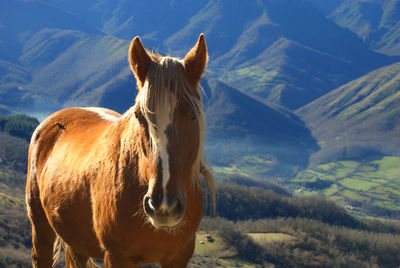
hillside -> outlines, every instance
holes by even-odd
[[[311,163],[318,163],[341,159],[365,159],[365,157],[378,157],[384,155],[400,155],[400,139],[399,135],[400,125],[399,107],[400,103],[400,62],[376,70],[333,91],[297,111],[298,116],[303,119],[311,130],[321,149],[311,157]]]
[[[382,0],[384,1],[372,0],[367,1],[359,0],[347,0],[340,4],[329,16],[329,19],[341,26],[349,29],[356,34],[370,47],[377,51],[390,55],[400,55],[400,3],[396,0]]]
[[[38,120],[24,116],[1,116],[23,112],[41,119],[60,108],[74,106],[100,106],[110,108],[122,113],[133,104],[136,93],[136,83],[127,63],[127,53],[130,39],[139,34],[145,47],[161,54],[183,57],[192,46],[201,32],[205,33],[209,54],[207,72],[201,84],[206,94],[203,98],[207,124],[206,152],[219,183],[217,215],[224,218],[206,219],[202,225],[202,240],[206,233],[212,233],[218,241],[212,246],[206,243],[191,262],[190,267],[238,266],[279,267],[399,267],[400,206],[398,202],[400,194],[400,2],[396,0],[192,0],[185,1],[167,0],[69,0],[0,0],[0,267],[26,267],[30,265],[30,226],[26,216],[24,194],[28,141]],[[394,221],[370,221],[364,217],[383,217]]]
[[[373,52],[355,35],[331,22],[315,8],[303,1],[281,1],[271,0],[260,2],[251,1],[250,3],[241,1],[228,2],[220,0],[210,2],[195,16],[191,19],[189,24],[164,42],[169,51],[181,51],[187,49],[194,38],[191,33],[201,30],[205,32],[211,52],[210,75],[255,97],[264,100],[268,100],[291,109],[296,109],[337,87],[377,67],[391,63],[393,59]]]
[[[55,5],[51,1],[39,0],[26,1],[18,0],[13,1],[1,1],[0,6],[0,41],[0,59],[17,63],[22,50],[30,36],[40,30],[47,28],[56,28],[62,30],[79,30],[90,34],[101,33],[97,29],[87,24],[79,17]]]
[[[59,106],[77,106],[82,105],[105,106],[123,112],[132,105],[136,91],[133,76],[128,66],[126,57],[129,43],[114,37],[101,35],[90,35],[75,31],[62,31],[54,29],[45,29],[33,35],[20,58],[21,63],[32,68],[31,73],[32,77],[31,81],[27,86],[38,97],[44,96]]]
[[[260,267],[269,264],[287,267],[303,267],[310,265],[321,267],[334,267],[339,264],[346,265],[373,263],[386,267],[399,264],[398,255],[394,254],[398,247],[398,237],[400,226],[394,223],[375,221],[362,221],[353,217],[344,209],[320,197],[294,197],[286,193],[278,194],[284,190],[276,185],[271,184],[265,188],[241,186],[225,182],[219,183],[217,201],[217,218],[205,218],[198,234],[195,254],[188,267],[211,267],[218,264],[223,267],[241,266]],[[18,173],[18,177],[12,176],[7,180],[2,169],[0,173],[0,240],[0,265],[6,267],[26,267],[30,265],[29,251],[31,247],[30,236],[30,225],[26,217],[23,196],[25,174]],[[10,131],[17,128],[16,122],[27,122],[22,125],[31,126],[33,119],[20,117],[1,117],[2,124],[0,153],[6,148],[5,144],[15,148],[18,143],[25,148],[19,153],[19,158],[11,157],[2,161],[1,167],[6,163],[26,162],[27,136],[23,139],[13,137],[3,132],[6,128]],[[205,234],[212,234],[213,242],[204,242],[206,238]],[[10,174],[16,171],[11,167]]]
[[[135,95],[129,90],[132,80],[126,63],[127,43],[133,36],[140,35],[146,47],[173,55],[183,56],[194,43],[199,33],[204,32],[207,40],[210,56],[208,76],[222,81],[262,101],[268,101],[292,109],[296,109],[337,87],[376,68],[396,61],[396,59],[371,51],[356,35],[328,20],[324,14],[305,0],[289,1],[266,0],[245,2],[220,0],[208,1],[163,1],[160,7],[159,1],[90,1],[83,3],[79,1],[40,0],[28,1],[17,0],[0,3],[2,11],[7,10],[1,17],[0,39],[8,42],[3,42],[0,57],[7,79],[0,77],[3,95],[13,96],[13,100],[4,99],[1,104],[12,110],[30,112],[40,107],[53,111],[62,106],[79,105],[101,105],[122,111],[129,106],[121,102]],[[113,95],[122,97],[108,101]],[[27,19],[34,23],[19,23]]]
[[[17,267],[28,267],[30,264],[30,248],[32,247],[30,235],[30,224],[26,214],[24,195],[24,191],[26,178],[28,143],[34,129],[38,124],[38,120],[22,115],[16,116],[0,116],[0,267],[14,267],[17,265],[23,265]]]
[[[400,207],[398,203],[400,192],[400,182],[398,178],[400,163],[400,157],[390,156],[385,157],[360,161],[334,161],[327,163],[314,166],[298,173],[296,177],[288,181],[287,185],[292,184],[292,188],[297,189],[297,194],[302,195],[322,195],[346,207],[356,215],[382,217],[400,219]]]
[[[207,137],[206,152],[215,168],[227,172],[242,172],[246,167],[253,170],[246,174],[262,176],[271,175],[290,175],[294,170],[306,168],[310,154],[318,149],[316,142],[302,121],[290,111],[280,108],[275,105],[260,102],[217,80],[203,81],[203,87],[207,96],[203,97],[205,106],[207,125]],[[240,166],[241,171],[235,169],[235,166]]]

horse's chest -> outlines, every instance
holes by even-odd
[[[157,231],[150,231],[142,229],[135,230],[132,230],[131,234],[126,234],[124,241],[120,241],[119,247],[115,245],[111,248],[105,248],[113,252],[118,252],[130,259],[134,264],[140,265],[159,262],[171,258],[171,256],[176,256],[182,248],[189,241],[190,241],[194,234],[170,234],[161,230]]]
[[[164,259],[167,259],[171,256],[175,256],[181,250],[182,246],[192,239],[196,230],[195,226],[184,224],[180,227],[170,232],[161,229],[157,230],[139,214],[133,215],[131,213],[129,217],[122,217],[116,218],[115,222],[110,223],[108,229],[104,228],[100,238],[103,248],[111,252],[117,252],[139,264],[157,262]],[[106,226],[102,224],[102,228]]]

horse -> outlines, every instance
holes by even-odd
[[[207,64],[208,56],[204,35],[200,34],[196,44],[182,59],[156,54],[144,48],[138,35],[131,41],[128,54],[129,65],[136,79],[138,91],[134,105],[122,114],[103,108],[66,108],[56,112],[44,120],[33,133],[29,147],[26,192],[27,213],[32,225],[32,267],[52,267],[62,246],[65,253],[66,267],[91,267],[96,264],[96,259],[103,260],[105,267],[135,267],[156,263],[164,267],[185,267],[194,253],[195,235],[203,214],[203,199],[215,200],[215,186],[212,174],[207,164],[203,148],[204,142],[205,122],[199,84]]]

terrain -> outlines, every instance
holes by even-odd
[[[389,155],[399,156],[400,142],[398,134],[400,125],[399,95],[400,87],[400,64],[396,63],[376,70],[346,84],[298,110],[297,114],[304,120],[318,142],[321,149],[311,157],[311,163],[342,159],[362,160],[367,155],[374,157]]]
[[[123,104],[121,99],[108,101],[108,97],[120,94],[125,97],[134,96],[134,83],[129,83],[130,77],[126,62],[127,45],[133,36],[140,35],[148,48],[173,55],[183,56],[194,43],[199,32],[205,32],[210,54],[208,76],[218,79],[262,101],[267,100],[290,109],[297,109],[331,90],[376,68],[398,61],[399,57],[392,57],[373,51],[354,33],[335,24],[316,8],[305,1],[281,1],[273,0],[244,2],[240,1],[188,1],[184,4],[165,0],[161,8],[156,1],[104,1],[100,3],[92,1],[82,4],[78,1],[48,1],[40,0],[24,1],[2,2],[0,38],[3,39],[0,59],[4,61],[2,65],[9,78],[4,81],[18,93],[16,99],[32,99],[15,110],[20,111],[29,108],[33,110],[48,104],[48,111],[73,103],[91,105],[102,105],[123,111],[129,104]],[[155,11],[160,9],[168,10],[164,16],[157,16]],[[19,23],[24,19],[36,22],[28,25]],[[19,10],[30,10],[27,15]],[[11,108],[18,106],[16,100]],[[45,16],[50,13],[57,17]]]
[[[383,12],[369,13],[365,1],[359,1],[352,6],[349,1],[328,1],[324,4],[310,0],[282,1],[272,0],[243,2],[219,0],[207,1],[165,1],[161,4],[157,1],[88,1],[84,3],[78,1],[40,0],[1,2],[0,32],[0,111],[4,114],[23,112],[42,119],[59,108],[74,106],[101,106],[124,112],[133,104],[136,93],[134,79],[128,67],[126,56],[130,38],[140,35],[145,46],[162,54],[184,56],[194,43],[199,33],[204,31],[207,41],[210,59],[203,85],[212,96],[204,97],[208,122],[208,151],[216,166],[237,171],[236,166],[253,169],[258,177],[291,175],[313,164],[337,159],[324,156],[329,145],[306,121],[313,116],[304,114],[311,110],[303,107],[339,87],[372,71],[400,60],[396,53],[386,52],[365,36],[381,29],[396,33],[396,4],[392,1],[366,1]],[[380,21],[380,26],[361,36],[348,20],[339,19],[348,17],[349,10],[353,10],[359,19],[356,24],[369,26],[372,19]],[[365,152],[374,154],[379,141]],[[389,133],[383,140],[389,140],[394,137]],[[379,41],[388,43],[382,34]],[[397,51],[394,44],[389,51]],[[166,11],[163,15],[159,15],[160,10]],[[33,23],[20,23],[25,20]],[[223,134],[226,138],[218,139]]]
[[[324,198],[315,196],[307,197],[292,196],[291,190],[278,184],[243,175],[215,173],[218,184],[217,206],[215,214],[210,209],[206,209],[206,214],[214,217],[206,217],[201,225],[196,244],[196,252],[188,267],[200,267],[217,265],[246,267],[279,266],[287,267],[302,266],[333,267],[337,265],[363,265],[371,263],[384,267],[390,267],[400,263],[396,253],[400,231],[400,225],[395,222],[360,219],[353,216],[347,210]],[[5,267],[28,267],[30,263],[30,225],[26,216],[24,193],[28,141],[31,134],[38,123],[36,119],[21,115],[0,117],[0,232],[0,264]],[[396,162],[390,166],[382,167],[381,171],[395,172]],[[357,172],[349,168],[345,170],[355,176]],[[329,166],[331,172],[339,170],[339,167]],[[302,174],[298,179],[302,179],[308,174]],[[206,235],[211,235],[211,240],[207,239]],[[350,180],[347,187],[351,188]]]
[[[399,29],[400,17],[400,3],[395,0],[390,0],[378,1],[344,1],[338,6],[336,10],[331,13],[328,18],[341,26],[347,28],[358,35],[370,47],[377,51],[390,55],[399,55],[400,43],[400,33]]]
[[[207,1],[139,0],[135,1],[113,0],[64,1],[60,0],[15,0],[0,2],[0,115],[28,114],[41,120],[60,108],[74,106],[103,106],[123,113],[133,104],[136,93],[136,82],[128,67],[127,52],[130,40],[138,34],[147,48],[158,53],[182,57],[194,44],[200,32],[205,33],[209,54],[209,64],[202,85],[207,124],[206,151],[220,185],[216,218],[206,218],[199,233],[196,253],[190,267],[214,266],[273,267],[392,267],[399,266],[398,253],[400,179],[399,101],[400,83],[400,3],[395,0],[261,0],[239,1],[215,0]],[[0,118],[0,267],[29,266],[30,233],[23,200],[26,168],[26,152],[30,135],[39,120],[22,115]],[[216,243],[200,243],[210,233]]]

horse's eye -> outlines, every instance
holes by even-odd
[[[190,114],[189,120],[192,122],[198,121],[197,120],[197,115],[193,110]]]

